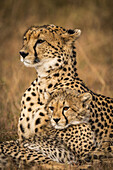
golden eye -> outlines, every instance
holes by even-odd
[[[63,108],[63,111],[67,111],[69,108],[70,107],[66,106]]]
[[[54,107],[50,106],[49,108],[52,112],[54,109]]]
[[[46,40],[39,39],[38,38],[37,43],[39,43],[39,44],[44,42]]]

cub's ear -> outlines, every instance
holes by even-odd
[[[92,95],[90,93],[86,92],[81,94],[77,97],[79,98],[82,103],[83,101],[84,106],[87,107],[88,107],[92,99]]]
[[[67,95],[69,95],[77,97],[80,93],[76,90],[74,89],[75,90],[70,89],[66,89],[65,91]]]
[[[65,41],[68,41],[73,40],[74,41],[79,38],[81,34],[81,30],[79,29],[73,29],[75,30],[68,29],[70,30],[66,30],[68,31],[60,36],[62,36],[62,39],[63,37]]]

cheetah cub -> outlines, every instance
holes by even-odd
[[[55,129],[62,129],[66,128],[70,125],[74,125],[83,123],[87,123],[90,117],[90,112],[89,107],[91,100],[91,94],[87,92],[81,94],[74,90],[67,89],[65,90],[62,89],[52,94],[49,99],[46,106],[47,111],[50,118],[51,124]]]

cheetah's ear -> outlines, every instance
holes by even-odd
[[[88,107],[92,99],[92,95],[90,93],[86,92],[84,93],[83,93],[79,95],[78,94],[78,98],[79,98],[82,103],[83,101],[84,106],[87,107]]]
[[[76,29],[72,30],[70,29],[68,30],[67,31],[67,32],[63,34],[62,35],[62,39],[63,37],[66,41],[71,40],[73,39],[74,41],[79,38],[81,34],[81,30],[80,29]]]

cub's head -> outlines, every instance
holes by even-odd
[[[82,123],[88,122],[89,118],[90,118],[89,107],[91,100],[91,94],[87,92],[81,94],[74,90],[69,90],[69,89],[64,91],[62,90],[58,91],[52,95],[48,101],[46,108],[49,116],[50,118],[51,123],[54,128],[58,129],[62,129],[67,127],[70,125],[74,125]]]
[[[39,67],[45,66],[46,71],[51,68],[52,70],[52,67],[57,67],[61,65],[63,56],[62,58],[64,48],[67,49],[66,47],[73,43],[76,39],[80,36],[81,32],[79,29],[71,30],[66,30],[61,27],[60,27],[53,25],[46,25],[42,26],[34,26],[28,29],[24,35],[23,40],[23,46],[21,50],[20,51],[20,56],[21,60],[26,66],[31,67],[36,67],[36,69],[41,68]]]

